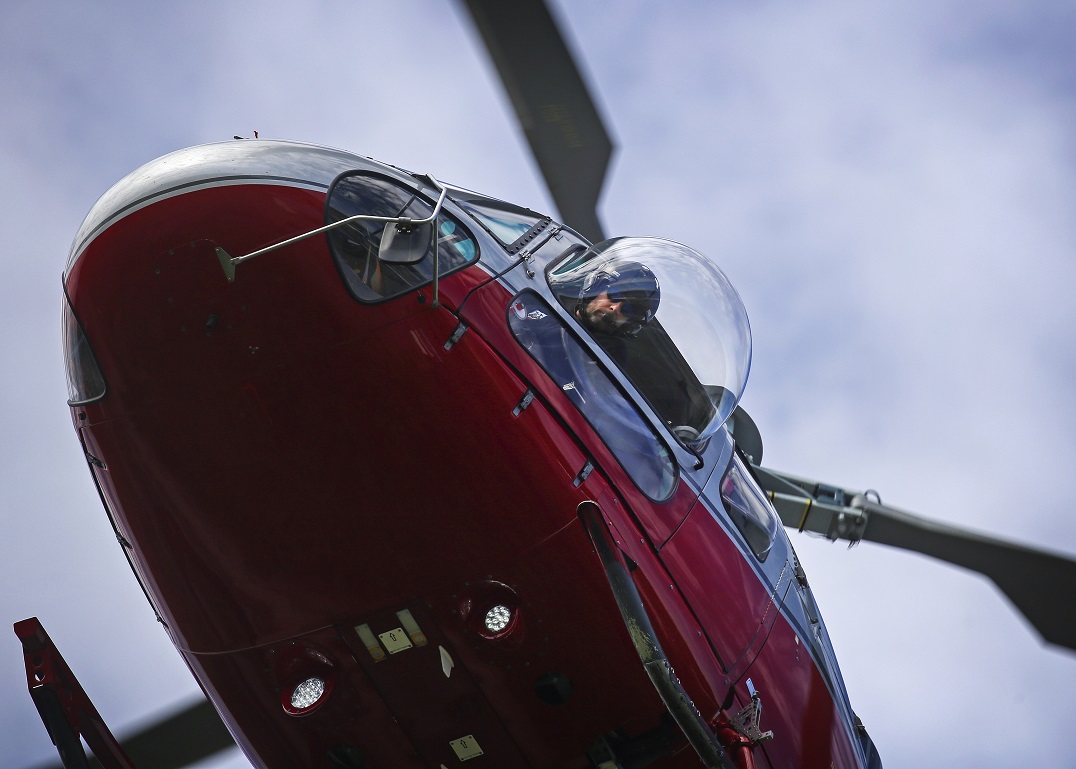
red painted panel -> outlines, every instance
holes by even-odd
[[[584,766],[586,747],[605,731],[640,733],[657,725],[662,708],[637,659],[575,511],[580,502],[607,487],[597,472],[580,488],[572,483],[588,457],[558,417],[538,401],[516,416],[513,412],[527,386],[475,330],[445,351],[456,319],[410,295],[374,308],[356,303],[345,293],[321,243],[268,255],[240,268],[236,284],[228,286],[207,242],[167,249],[178,236],[223,240],[212,228],[172,232],[170,222],[202,210],[182,197],[129,216],[94,242],[71,274],[68,288],[110,384],[106,400],[75,411],[88,447],[105,465],[96,471],[118,525],[131,543],[136,567],[190,665],[241,734],[247,750],[265,765],[318,765],[331,741],[355,739],[384,765],[402,765],[388,758],[416,749],[426,757],[448,722],[422,729],[389,726],[410,701],[386,704],[369,693],[377,687],[321,628],[361,621],[398,606],[424,606],[482,695],[476,729],[493,729],[490,712],[502,719],[506,736],[489,738],[498,755],[515,745],[533,766]],[[340,667],[332,701],[344,702],[297,720],[283,713],[272,657],[301,636],[313,641]],[[455,612],[469,584],[491,578],[512,585],[522,600],[523,634],[517,644],[474,638]],[[310,227],[316,208],[306,192],[258,188],[255,195],[294,197],[293,222],[273,224],[279,235]],[[572,698],[558,707],[539,700],[535,679],[548,672],[564,673],[575,685]],[[477,278],[458,274],[443,283],[445,301],[452,306]],[[218,194],[216,228],[225,233],[235,217],[227,190]],[[229,242],[235,254],[260,245],[250,232]],[[218,315],[218,325],[206,330],[202,315]],[[668,764],[691,766],[692,756]]]
[[[590,454],[607,475],[646,535],[649,542],[658,547],[667,540],[686,517],[697,496],[686,483],[679,482],[671,498],[655,504],[639,490],[577,408],[553,382],[539,365],[514,338],[506,321],[512,295],[500,284],[492,283],[474,292],[465,305],[464,317],[522,378],[526,380],[560,417],[574,434],[580,436]]]
[[[343,743],[360,749],[370,766],[390,766],[405,769],[419,769],[426,766],[414,753],[412,744],[352,656],[349,649],[333,628],[326,628],[285,643],[221,655],[184,654],[186,662],[201,682],[253,766],[263,769],[291,766],[330,767],[326,751]],[[286,714],[281,705],[281,691],[296,676],[285,676],[286,672],[320,674],[330,671],[336,680],[325,705],[310,715],[298,718]],[[280,664],[281,659],[294,660],[297,650],[315,652],[331,663],[288,669]]]
[[[67,288],[111,389],[103,401],[74,410],[88,449],[105,464],[95,472],[148,590],[192,668],[239,732],[249,754],[266,766],[323,765],[327,746],[354,739],[373,766],[409,766],[416,753],[430,763],[443,754],[453,712],[471,719],[503,764],[584,768],[586,748],[605,731],[638,734],[656,726],[663,709],[639,662],[576,512],[579,502],[595,498],[637,568],[632,574],[683,683],[707,714],[715,714],[728,685],[706,638],[730,665],[747,664],[773,620],[768,597],[731,541],[701,507],[683,482],[671,500],[656,505],[640,494],[590,427],[506,330],[507,292],[494,283],[477,290],[466,306],[467,333],[448,351],[445,344],[458,322],[450,310],[486,275],[474,268],[442,282],[442,309],[416,293],[374,306],[358,304],[345,291],[322,240],[316,237],[240,266],[236,283],[228,285],[212,248],[217,243],[234,255],[321,225],[321,194],[278,186],[232,186],[179,195],[129,215],[98,236],[74,267]],[[428,650],[403,659],[416,668],[389,674],[363,660],[346,628],[382,619],[411,606],[467,674],[426,703],[392,693],[436,677]],[[296,643],[320,648],[338,673],[332,703],[301,720],[283,714],[279,660]],[[481,582],[506,584],[519,598],[519,632],[494,642],[474,634],[463,615],[463,599]],[[575,688],[566,702],[552,706],[535,695],[535,681],[545,673],[563,673]],[[764,655],[757,663],[760,678],[776,689],[781,661]],[[695,755],[685,750],[663,762],[666,767],[695,766]],[[573,482],[589,457],[599,467],[582,486]],[[541,397],[519,414],[513,412],[529,386]],[[812,746],[790,742],[785,758]],[[652,547],[669,540],[659,561]]]
[[[661,559],[705,628],[731,682],[738,678],[762,645],[777,615],[772,596],[745,559],[745,555],[700,501],[692,510],[685,522],[661,551]],[[778,588],[783,591],[788,585],[787,577]]]
[[[765,745],[765,753],[774,766],[798,765],[808,769],[840,769],[860,766],[853,746],[826,685],[804,644],[788,623],[782,620],[775,625],[764,647],[747,672],[761,695],[763,703],[762,729],[773,729],[778,737]],[[789,600],[799,600],[793,595],[795,588],[789,594]],[[746,687],[741,683],[740,687],[746,699]]]

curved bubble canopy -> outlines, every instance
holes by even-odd
[[[548,273],[549,284],[562,304],[579,319],[595,341],[633,383],[666,425],[686,443],[701,442],[715,433],[731,415],[745,389],[751,362],[751,332],[746,310],[735,288],[717,265],[697,251],[674,241],[654,238],[624,237],[603,241],[567,258]],[[647,309],[634,313],[643,323],[598,326],[586,322],[591,301],[603,301],[602,294],[595,296],[595,287],[603,291],[605,301],[623,306],[630,316],[645,300]],[[623,276],[624,286],[617,287],[617,276]]]

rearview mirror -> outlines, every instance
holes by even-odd
[[[433,222],[417,224],[395,222],[390,222],[384,227],[379,247],[378,258],[381,262],[393,264],[412,265],[421,261],[429,248],[434,235]]]

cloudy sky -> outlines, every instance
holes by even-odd
[[[1045,0],[718,1],[554,2],[618,144],[601,211],[610,234],[662,236],[685,242],[717,259],[744,296],[755,334],[754,363],[745,401],[766,439],[766,465],[856,488],[875,488],[890,505],[1075,554],[1076,409],[1072,402],[1076,352],[1076,60],[1076,5]],[[483,52],[458,7],[449,0],[149,4],[6,0],[0,7],[0,221],[5,244],[0,253],[0,504],[2,508],[0,620],[39,616],[117,733],[193,697],[197,689],[153,617],[112,536],[70,427],[60,350],[60,277],[71,239],[96,197],[136,166],[176,148],[253,133],[350,149],[536,208],[551,209]],[[853,701],[889,767],[1063,765],[1075,756],[1076,655],[1045,647],[985,578],[871,544],[854,548],[794,537],[826,617]],[[55,755],[25,691],[19,645],[10,631],[0,635],[0,755],[4,766],[26,767]]]

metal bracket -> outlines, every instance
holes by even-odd
[[[535,240],[518,249],[515,254],[520,263],[524,264],[524,269],[528,278],[533,279],[537,273],[533,270],[534,258],[534,252],[542,247],[552,239],[560,234],[562,227],[559,224],[551,229],[535,233]],[[541,236],[545,235],[541,240],[536,240]]]
[[[582,485],[593,471],[594,470],[594,466],[592,462],[588,460],[574,480],[573,484],[576,488]]]
[[[532,251],[532,246],[527,246],[519,250],[515,255],[517,259],[517,265],[522,264],[526,273],[528,278],[533,278],[536,274],[532,266],[534,261],[534,257]],[[535,245],[539,246],[544,245],[544,241]]]
[[[460,322],[453,331],[449,338],[444,345],[444,350],[448,351],[459,342],[462,337],[469,327]]]
[[[754,745],[773,739],[774,735],[772,731],[761,732],[760,721],[762,705],[759,692],[755,688],[752,681],[749,677],[746,683],[752,700],[731,719],[731,723],[734,729]]]
[[[838,539],[849,539],[849,547],[853,546],[861,540],[867,521],[867,512],[856,513],[841,512],[831,518],[829,529],[825,535],[827,539],[834,541]]]
[[[528,389],[524,394],[519,402],[513,410],[513,416],[518,416],[534,401],[535,395],[532,390]]]
[[[66,769],[90,769],[82,744],[83,739],[100,763],[106,769],[134,769],[134,765],[110,731],[73,673],[37,619],[33,617],[14,624],[14,631],[22,643],[29,693]]]
[[[819,483],[816,488],[815,499],[820,502],[828,503],[843,507],[846,503],[845,498],[845,491],[840,488]]]
[[[261,248],[245,255],[233,257],[220,247],[215,248],[216,255],[225,274],[228,283],[234,283],[236,267],[246,261],[256,257],[356,221],[371,221],[397,224],[410,228],[435,221],[441,211],[449,186],[442,186],[430,177],[439,192],[439,196],[430,215],[422,219],[415,219],[411,217],[389,217],[360,214],[348,217]],[[435,261],[434,278],[434,306],[437,306],[437,236],[435,227],[432,237]]]

